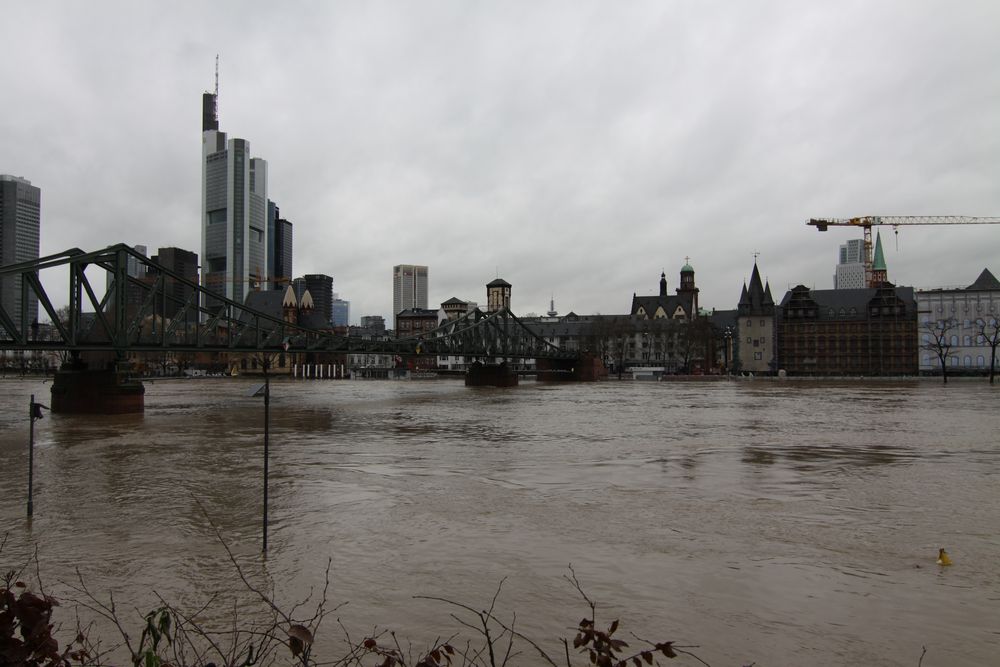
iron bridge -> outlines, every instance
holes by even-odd
[[[123,243],[92,252],[72,249],[28,262],[0,267],[0,282],[6,290],[12,284],[21,297],[15,313],[7,310],[8,303],[0,302],[0,349],[30,351],[113,352],[120,358],[139,352],[309,353],[462,356],[474,358],[547,359],[573,359],[580,355],[552,345],[526,328],[508,308],[487,314],[477,309],[432,330],[410,338],[384,340],[347,336],[297,326],[218,295],[155,262]],[[57,309],[42,283],[43,273],[48,284],[58,284],[61,273],[68,282],[68,305]],[[39,319],[45,314],[52,325],[41,328],[29,312],[31,297],[37,298]],[[138,267],[143,278],[132,277],[127,268]]]

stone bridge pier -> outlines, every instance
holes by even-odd
[[[544,382],[574,381],[581,382],[589,382],[607,379],[608,372],[601,359],[591,353],[583,353],[579,358],[569,359],[536,359],[537,380]]]

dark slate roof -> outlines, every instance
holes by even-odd
[[[441,304],[442,306],[451,305],[460,305],[465,306],[468,302],[465,301],[456,297],[452,297],[446,301]]]
[[[738,317],[738,310],[732,309],[734,310],[716,310],[709,315],[709,321],[721,330],[728,326],[736,329]]]
[[[283,319],[283,312],[282,305],[284,297],[284,290],[266,290],[262,291],[253,291],[249,292],[244,302],[247,307],[254,310],[278,319]],[[245,313],[240,318],[244,319]]]
[[[986,291],[991,290],[1000,290],[1000,281],[998,281],[988,269],[984,268],[982,272],[973,284],[969,285],[967,289],[972,290]]]
[[[511,287],[511,284],[504,280],[499,278],[495,279],[486,285],[488,288],[493,287]]]
[[[818,319],[831,319],[829,312],[832,308],[834,312],[832,319],[865,319],[867,315],[867,306],[880,293],[880,288],[810,290],[801,284],[786,293],[781,302],[781,309],[787,309],[794,293],[800,293],[807,292],[810,299],[816,303]],[[913,287],[902,286],[894,287],[889,286],[889,291],[894,289],[896,297],[903,301],[909,311],[916,308]],[[848,313],[845,317],[840,315],[841,307]],[[855,309],[851,316],[851,308]]]
[[[437,317],[438,311],[434,309],[426,309],[415,308],[411,309],[408,309],[401,311],[397,314],[397,318],[431,317]]]
[[[630,314],[636,315],[641,307],[647,316],[652,319],[658,308],[662,307],[667,317],[672,318],[678,306],[682,308],[688,318],[692,317],[692,308],[693,302],[690,294],[683,295],[673,295],[633,296]]]
[[[749,287],[744,283],[739,303],[739,310],[744,314],[772,314],[774,303],[769,287],[769,283],[765,284],[761,279],[758,267],[755,261]]]
[[[299,310],[297,321],[298,326],[310,329],[321,330],[327,330],[332,329],[332,324],[323,317],[322,313],[312,310],[303,311]]]

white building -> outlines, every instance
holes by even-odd
[[[428,308],[428,267],[420,265],[395,265],[393,269],[393,318],[404,310]]]
[[[1000,283],[988,269],[984,269],[975,282],[964,289],[939,289],[918,291],[916,295],[918,310],[918,333],[921,347],[919,368],[921,373],[935,373],[940,371],[940,360],[936,352],[923,347],[932,343],[933,323],[946,322],[944,326],[948,351],[949,372],[980,373],[989,371],[992,349],[982,335],[981,327],[984,323],[988,332],[994,329],[1000,315]]]
[[[834,278],[834,289],[859,289],[868,287],[866,282],[864,260],[864,239],[851,239],[845,244],[840,246],[839,253],[839,259]]]
[[[268,172],[266,160],[250,157],[250,145],[247,140],[238,138],[228,139],[226,133],[220,131],[216,110],[217,93],[204,93],[203,98],[202,179],[202,265],[201,280],[204,287],[241,303],[249,291],[258,285],[262,286],[268,274],[267,259]]]

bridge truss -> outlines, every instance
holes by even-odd
[[[27,351],[114,352],[121,358],[132,352],[324,352],[336,354],[447,355],[481,358],[571,358],[575,355],[550,344],[526,328],[508,309],[486,314],[478,309],[433,330],[405,339],[377,340],[305,328],[247,307],[206,289],[121,243],[93,252],[72,249],[29,262],[0,267],[0,281],[6,294],[11,288],[19,294],[19,308],[9,310],[9,300],[0,301],[0,348]],[[65,273],[68,281],[68,306],[56,308],[40,279],[42,272]],[[41,327],[29,311],[32,297],[38,301],[38,319],[47,319],[52,325]]]

